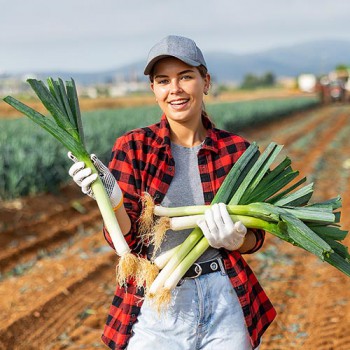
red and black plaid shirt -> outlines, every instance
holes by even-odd
[[[109,167],[119,184],[124,194],[124,205],[131,219],[132,227],[129,233],[125,237],[132,250],[137,253],[141,253],[142,249],[138,233],[138,220],[141,210],[141,204],[140,199],[143,192],[147,192],[153,197],[156,204],[160,204],[164,197],[174,175],[175,167],[170,148],[170,130],[166,117],[163,115],[159,123],[129,132],[116,140]],[[276,312],[252,271],[238,251],[229,252],[223,251],[225,268],[241,304],[253,347],[259,344],[261,336],[276,316]],[[210,204],[228,172],[250,144],[243,138],[232,133],[214,128],[208,118],[203,115],[203,123],[207,130],[207,135],[203,145],[198,154],[198,163],[205,203]],[[102,337],[103,342],[112,349],[125,349],[131,334],[132,327],[136,320],[142,304],[143,290],[136,287],[134,282],[131,278],[126,287],[117,286]],[[255,233],[257,240],[256,246],[248,253],[256,252],[262,245],[265,233],[256,229]],[[104,230],[107,242],[113,247],[108,231]]]

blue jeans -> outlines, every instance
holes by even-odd
[[[182,285],[178,286],[172,293],[172,299],[170,307],[159,313],[146,299],[141,308],[141,312],[133,328],[133,334],[129,341],[128,350],[216,350],[224,349],[231,350],[252,350],[240,303],[227,275],[220,272],[216,272],[202,275],[195,279],[185,279]]]

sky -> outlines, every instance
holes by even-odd
[[[224,51],[237,54],[250,53],[277,47],[288,46],[313,40],[331,39],[350,40],[350,0],[215,0],[179,0],[175,1],[157,0],[14,0],[0,0],[0,73],[6,73],[52,71],[63,71],[95,72],[117,68],[129,63],[146,60],[149,49],[166,35],[173,34],[186,36],[194,39],[203,52]]]

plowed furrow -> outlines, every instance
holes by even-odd
[[[51,341],[64,331],[68,332],[73,329],[77,319],[92,302],[99,298],[106,298],[105,292],[103,287],[105,282],[111,278],[111,273],[114,255],[109,255],[104,262],[99,264],[93,271],[80,280],[72,284],[63,291],[52,297],[45,303],[39,307],[33,312],[17,320],[4,330],[0,330],[0,344],[1,348],[6,350],[23,348],[28,349],[43,349],[50,345]]]
[[[0,252],[0,272],[4,273],[18,264],[23,263],[36,256],[41,248],[47,251],[52,250],[71,237],[76,232],[78,227],[83,227],[86,229],[96,224],[96,222],[100,221],[100,213],[95,204],[94,208],[90,210],[88,214],[83,215],[76,212],[68,212],[72,215],[70,217],[67,212],[57,214],[53,217],[48,219],[45,223],[36,224],[32,226],[28,226],[26,231],[21,231],[21,239],[18,238],[18,242],[15,247],[7,247],[7,249]],[[31,240],[27,240],[29,236]]]
[[[335,139],[340,131],[345,127],[348,120],[348,116],[343,113],[335,116],[334,120],[331,120],[331,123],[327,123],[327,125],[323,125],[319,133],[317,133],[313,139],[309,144],[307,148],[302,151],[297,151],[297,159],[293,163],[295,169],[300,169],[301,173],[306,176],[310,174],[315,170],[315,166],[326,150],[330,142]],[[291,144],[291,152],[290,152],[293,157],[293,144]]]
[[[81,210],[85,212],[94,208],[96,205],[92,199],[86,196],[83,198],[79,198],[75,201],[65,203],[65,205],[57,205],[57,207],[50,208],[50,203],[44,212],[39,212],[37,216],[28,220],[22,219],[17,220],[11,223],[10,227],[1,231],[0,242],[3,246],[7,246],[7,243],[15,239],[19,239],[23,237],[23,231],[27,234],[36,234],[36,231],[42,227],[48,220],[56,224],[62,222],[62,218],[66,217],[71,217],[79,214],[81,215],[77,209],[74,209],[74,202],[77,206],[79,203]]]
[[[298,113],[287,118],[283,118],[277,122],[272,122],[249,131],[244,131],[243,134],[251,141],[256,141],[260,144],[264,144],[273,141],[285,145],[291,144],[307,133],[309,131],[314,129],[321,124],[329,122],[329,113],[324,109],[314,109],[312,110]]]
[[[111,249],[107,247],[101,232],[94,229],[92,233],[80,233],[75,235],[75,242],[55,255],[45,257],[34,265],[27,274],[4,280],[0,285],[0,307],[2,311],[0,315],[0,349],[19,349],[23,347],[30,349],[40,349],[47,345],[60,334],[73,328],[89,306],[106,300],[111,293],[105,283],[115,280],[114,267],[116,260],[116,256]]]

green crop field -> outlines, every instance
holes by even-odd
[[[0,150],[1,154],[0,167],[0,199],[5,200],[29,194],[33,194],[45,191],[54,191],[63,183],[69,179],[67,172],[71,163],[66,155],[66,151],[56,140],[27,118],[21,118],[13,120],[0,120]],[[103,110],[83,113],[83,121],[86,138],[86,144],[89,151],[97,154],[102,161],[108,162],[111,148],[116,138],[126,132],[135,128],[149,125],[158,121],[161,115],[161,110],[157,106],[145,107]],[[242,102],[209,104],[206,109],[218,128],[222,128],[234,132],[238,132],[244,128],[284,117],[291,113],[316,106],[319,102],[318,98],[310,97],[261,100]]]

